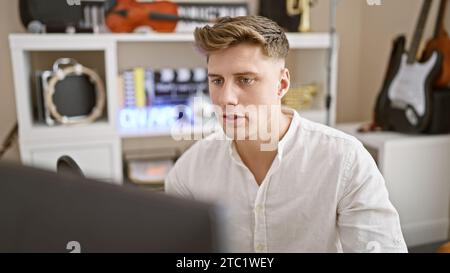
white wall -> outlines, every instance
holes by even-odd
[[[14,93],[12,77],[8,38],[8,34],[11,32],[22,32],[23,30],[19,20],[18,9],[18,0],[10,0],[4,1],[0,1],[0,141],[5,137],[15,122],[16,118],[16,113]],[[19,161],[19,154],[17,146],[16,144],[11,151],[6,153],[4,159],[10,161]]]

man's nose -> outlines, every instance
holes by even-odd
[[[238,103],[238,98],[236,86],[231,82],[226,82],[224,84],[219,92],[218,97],[217,103],[222,106],[229,105],[237,105]]]

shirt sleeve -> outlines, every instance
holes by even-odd
[[[384,179],[377,167],[375,162],[371,156],[362,144],[358,143],[358,145],[348,154],[344,168],[343,175],[343,184],[344,189],[338,204],[337,215],[337,222],[341,244],[344,252],[407,252],[407,248],[401,230],[399,216],[396,210],[389,200],[388,192],[386,188]]]
[[[178,170],[180,168],[180,162],[177,162],[173,168],[170,171],[165,180],[165,191],[167,194],[179,197],[191,199],[194,199],[192,193],[189,189],[188,184],[187,186],[187,181],[179,179]]]

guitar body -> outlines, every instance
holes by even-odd
[[[412,64],[407,64],[407,55],[403,55],[399,70],[392,81],[388,88],[388,96],[392,129],[402,132],[413,133],[419,133],[426,130],[431,118],[431,99],[433,82],[439,71],[442,58],[439,52],[435,51],[427,61],[420,63],[416,62]]]
[[[433,51],[437,51],[441,52],[443,60],[440,71],[435,81],[434,80],[434,85],[438,87],[444,87],[449,85],[450,81],[450,39],[446,32],[443,30],[439,37],[433,39],[428,42],[426,48],[424,52],[424,58],[429,58]]]
[[[402,58],[405,51],[406,41],[405,35],[401,35],[394,40],[386,72],[381,90],[378,95],[376,102],[375,109],[375,124],[385,130],[390,130],[389,120],[388,101],[388,90],[392,81],[399,70]]]
[[[433,38],[428,41],[423,55],[424,59],[428,59],[431,55],[433,51],[438,51],[442,53],[443,59],[440,71],[437,77],[434,82],[435,87],[445,87],[449,85],[450,81],[450,40],[444,26],[444,19],[446,14],[447,6],[447,0],[441,0],[440,3]]]
[[[377,115],[376,121],[384,130],[391,130],[408,133],[417,133],[424,132],[429,124],[431,116],[431,95],[433,82],[439,71],[442,58],[440,52],[434,51],[426,61],[420,63],[416,62],[408,65],[406,53],[402,53],[400,57],[398,52],[405,52],[398,47],[404,45],[404,39],[397,41],[393,54],[390,66],[392,68],[391,75],[387,75],[384,85],[377,102]]]
[[[432,0],[423,0],[422,6],[409,51],[405,51],[405,37],[397,38],[395,42],[388,71],[381,91],[377,100],[375,111],[375,124],[385,130],[391,130],[406,133],[426,133],[429,128],[431,128],[433,84],[441,69],[443,54],[437,50],[431,50],[426,58],[420,62],[417,62],[417,57],[427,18],[431,8]],[[447,0],[441,0],[440,12],[438,21],[438,25],[442,27],[442,22],[445,10],[445,4]]]

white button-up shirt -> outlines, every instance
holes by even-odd
[[[406,252],[407,248],[402,235],[398,213],[389,200],[384,180],[371,156],[358,140],[335,129],[302,118],[294,111],[288,111],[293,116],[288,131],[278,144],[277,155],[260,187],[257,183],[253,175],[241,160],[233,141],[225,137],[223,132],[217,132],[196,143],[180,157],[166,179],[166,193],[202,201],[213,202],[223,209],[223,221],[227,251],[235,252]]]

